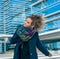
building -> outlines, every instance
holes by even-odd
[[[46,18],[46,22],[44,27],[42,31],[41,30],[41,34],[44,33],[51,32],[52,31],[59,30],[59,34],[60,32],[60,1],[58,0],[0,0],[0,34],[4,34],[13,35],[16,29],[17,25],[22,24],[23,24],[23,23],[27,16],[32,15],[30,14],[35,14],[42,15]],[[50,49],[54,49],[55,50],[60,49],[60,43],[57,38],[59,37],[57,37],[53,42],[53,38],[52,41],[48,42],[50,41],[44,41],[43,40],[44,44],[46,44],[47,48]]]

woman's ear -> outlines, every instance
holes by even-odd
[[[34,28],[34,25],[30,26],[33,28]]]

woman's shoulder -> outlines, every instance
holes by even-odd
[[[36,37],[38,35],[38,31],[36,31],[35,33]]]
[[[16,30],[19,30],[20,29],[22,25],[20,24],[19,23],[16,27]]]

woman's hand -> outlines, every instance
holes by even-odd
[[[50,52],[48,56],[51,57],[52,55]]]

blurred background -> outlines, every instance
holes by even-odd
[[[3,59],[6,57],[7,58],[12,58],[13,54],[13,49],[14,51],[15,44],[13,45],[9,43],[11,42],[9,42],[11,38],[15,32],[17,27],[17,25],[22,24],[23,24],[23,23],[26,18],[27,17],[32,14],[35,14],[42,15],[46,18],[45,23],[45,25],[41,32],[39,32],[39,35],[40,39],[45,46],[50,52],[50,54],[51,52],[53,56],[54,56],[56,57],[51,57],[51,59],[60,59],[59,55],[60,57],[60,0],[0,0],[0,58],[4,58]],[[41,57],[43,56],[45,57],[40,59],[46,59],[44,58],[48,59],[46,58],[50,59],[49,58],[44,56],[39,50],[37,50],[38,56]]]

